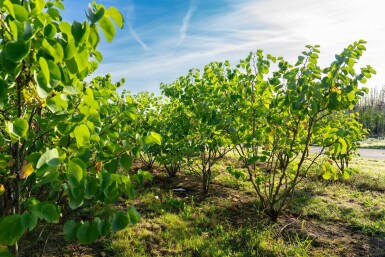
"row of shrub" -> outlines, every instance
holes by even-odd
[[[322,68],[317,65],[319,46],[308,46],[294,65],[270,55],[264,56],[261,50],[251,54],[234,67],[228,62],[209,63],[202,72],[196,68],[169,85],[161,85],[162,97],[144,93],[133,96],[124,91],[121,95],[116,91],[124,82],[112,83],[109,75],[85,81],[95,70],[103,57],[97,49],[102,33],[108,42],[113,39],[116,27],[123,28],[123,17],[115,7],[106,8],[94,2],[90,4],[86,14],[88,21],[70,23],[63,21],[60,13],[64,6],[61,0],[52,1],[36,0],[27,1],[5,0],[0,3],[0,256],[19,255],[19,240],[42,224],[64,223],[64,239],[90,243],[111,232],[120,230],[139,221],[139,215],[132,206],[123,211],[115,205],[122,196],[129,200],[135,196],[135,189],[147,179],[151,179],[151,174],[140,170],[130,175],[133,160],[138,157],[149,168],[157,161],[173,176],[183,167],[199,172],[202,176],[203,193],[209,193],[213,165],[231,150],[236,150],[247,171],[228,167],[229,172],[238,177],[247,177],[252,184],[266,214],[274,221],[289,204],[295,188],[312,166],[317,164],[324,151],[331,161],[322,163],[323,176],[327,178],[345,176],[349,173],[348,163],[364,133],[354,114],[346,115],[346,111],[352,109],[368,89],[358,87],[375,72],[370,66],[363,67],[357,74],[354,67],[365,48],[365,42],[361,40],[347,47],[329,67]],[[84,216],[75,214],[96,204],[100,205],[102,211]],[[323,151],[315,155],[308,154],[311,144],[318,144]],[[44,242],[48,241],[51,233],[47,233]]]
[[[364,83],[375,71],[369,66],[362,68],[356,73],[354,66],[365,48],[365,42],[361,40],[347,47],[329,67],[322,68],[317,65],[319,46],[306,46],[307,50],[302,53],[295,64],[290,64],[282,58],[276,58],[270,55],[264,56],[262,51],[253,52],[233,68],[229,62],[214,62],[205,66],[203,70],[193,69],[169,85],[161,84],[162,96],[157,96],[144,92],[132,97],[140,113],[135,131],[157,131],[162,137],[162,144],[145,147],[140,155],[141,161],[149,168],[157,161],[164,166],[170,176],[174,176],[182,168],[201,174],[202,192],[208,194],[214,165],[230,151],[235,151],[246,170],[227,166],[227,170],[237,178],[248,178],[253,186],[266,214],[275,222],[283,210],[289,206],[296,186],[300,183],[314,165],[318,165],[325,179],[345,177],[350,176],[349,161],[354,154],[360,141],[365,137],[366,132],[358,121],[355,113],[351,111],[368,89],[359,87],[359,83]],[[320,151],[315,154],[310,154],[310,148],[313,144],[320,147]],[[325,153],[327,161],[321,161]]]

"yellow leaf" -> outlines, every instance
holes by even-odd
[[[32,174],[34,170],[33,165],[32,163],[28,163],[25,167],[25,173],[27,177],[31,175]]]
[[[2,196],[5,192],[5,188],[3,184],[0,184],[0,196]]]
[[[34,171],[33,164],[31,163],[27,163],[26,160],[23,164],[20,175],[21,180],[22,179],[24,179],[31,175]]]

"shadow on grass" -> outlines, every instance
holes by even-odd
[[[285,223],[290,224],[285,231],[290,234],[298,235],[302,238],[309,238],[313,240],[312,245],[315,251],[323,254],[327,256],[329,249],[333,249],[333,253],[343,256],[385,256],[385,240],[381,234],[378,234],[379,228],[373,228],[369,225],[359,225],[351,217],[357,214],[357,210],[350,206],[349,204],[354,202],[354,200],[347,200],[346,204],[340,199],[332,199],[325,196],[323,192],[326,192],[328,186],[342,184],[342,182],[321,182],[317,185],[320,187],[324,186],[325,190],[313,189],[304,187],[296,190],[295,197],[293,204],[288,212],[291,217]]]
[[[332,182],[322,182],[317,179],[311,179],[296,189],[293,202],[288,211],[281,216],[278,224],[272,225],[258,208],[257,196],[240,190],[236,183],[225,183],[215,180],[211,185],[211,190],[208,195],[202,197],[200,181],[185,174],[180,174],[174,178],[169,178],[163,173],[155,173],[153,183],[139,193],[139,201],[133,204],[144,214],[144,223],[128,230],[122,235],[113,238],[114,243],[111,248],[122,253],[126,253],[131,250],[123,248],[128,245],[138,250],[137,256],[307,256],[310,248],[322,256],[326,254],[341,256],[347,254],[362,256],[385,256],[385,252],[378,246],[384,243],[382,239],[367,236],[353,227],[340,217],[352,215],[352,210],[339,205],[326,192],[328,186],[337,185]],[[183,193],[172,192],[176,188],[183,188],[187,190]]]

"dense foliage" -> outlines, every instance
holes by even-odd
[[[367,90],[358,86],[376,72],[369,66],[364,67],[357,73],[354,67],[365,49],[365,42],[361,40],[350,45],[328,67],[322,68],[317,65],[319,46],[308,46],[294,65],[283,59],[264,54],[261,50],[249,55],[233,69],[228,61],[207,64],[202,71],[194,68],[171,84],[161,86],[163,96],[158,97],[146,92],[132,96],[125,92],[118,94],[117,90],[124,82],[112,83],[109,75],[95,78],[88,82],[84,81],[97,67],[103,56],[97,49],[102,31],[108,42],[114,38],[115,26],[122,28],[124,19],[114,7],[107,8],[94,2],[90,4],[87,13],[88,21],[69,23],[61,20],[60,12],[64,7],[61,1],[32,0],[28,1],[2,0],[0,6],[0,146],[0,249],[2,255],[11,256],[8,246],[18,256],[18,240],[42,223],[64,223],[64,236],[67,241],[77,240],[82,243],[90,243],[112,231],[117,231],[138,222],[139,215],[132,206],[125,211],[117,210],[112,206],[122,197],[129,199],[135,197],[135,188],[151,177],[150,173],[139,170],[137,174],[129,175],[133,161],[138,158],[149,170],[157,160],[172,178],[182,169],[201,176],[203,194],[208,194],[215,171],[215,164],[231,150],[237,153],[247,172],[229,166],[227,170],[238,179],[248,179],[254,188],[262,209],[273,222],[290,205],[295,189],[313,166],[320,165],[324,179],[348,178],[350,172],[348,164],[365,132],[352,111]],[[101,211],[86,218],[70,215],[70,211],[89,207],[95,204],[102,206]],[[322,150],[316,154],[310,154],[310,145],[319,145]],[[320,158],[324,152],[327,160]]]
[[[322,68],[317,65],[319,46],[307,46],[308,50],[302,53],[297,62],[293,65],[281,58],[276,58],[270,55],[264,56],[262,51],[251,54],[233,70],[228,62],[212,63],[206,66],[202,74],[197,70],[191,70],[187,76],[181,77],[172,84],[162,86],[163,93],[172,102],[181,103],[188,119],[182,122],[190,124],[186,134],[189,152],[185,157],[191,161],[189,168],[202,172],[203,192],[208,192],[214,164],[231,149],[235,149],[247,169],[247,175],[232,167],[228,167],[229,172],[240,178],[247,176],[256,191],[264,212],[275,222],[280,213],[289,206],[296,186],[300,183],[312,166],[319,163],[321,155],[326,152],[330,159],[322,164],[323,178],[349,177],[348,162],[356,150],[358,142],[364,137],[362,126],[354,119],[354,115],[345,115],[347,111],[351,110],[368,89],[359,87],[359,82],[364,83],[375,71],[369,66],[360,69],[360,73],[356,73],[354,66],[365,48],[362,40],[347,47],[329,67]],[[309,155],[309,149],[312,144],[320,145],[322,149],[317,155]],[[269,71],[273,64],[277,64],[277,70]],[[330,165],[334,160],[338,167]]]
[[[120,13],[113,7],[107,8],[94,2],[90,4],[87,13],[88,20],[82,23],[75,21],[72,24],[61,20],[60,12],[64,7],[61,1],[46,2],[42,0],[20,1],[2,0],[0,4],[0,146],[0,246],[13,246],[13,254],[18,255],[18,240],[28,231],[35,229],[41,222],[54,223],[67,221],[64,226],[64,236],[66,240],[78,240],[82,243],[91,243],[99,237],[138,222],[140,216],[132,207],[125,211],[116,211],[108,206],[116,202],[120,196],[133,198],[135,186],[150,178],[149,173],[141,172],[130,178],[125,172],[130,171],[132,160],[132,150],[137,143],[135,132],[130,128],[136,116],[136,108],[125,95],[119,95],[116,90],[123,82],[112,83],[109,76],[95,78],[90,83],[83,82],[97,67],[103,56],[97,49],[101,30],[109,42],[113,39],[115,32],[115,25],[122,29],[123,19]],[[95,217],[67,219],[68,209],[85,208],[96,202],[105,208]],[[5,248],[1,247],[4,256],[12,255]],[[144,141],[151,145],[151,138],[144,137]]]

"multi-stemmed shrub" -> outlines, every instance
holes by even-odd
[[[137,223],[139,216],[132,207],[126,211],[116,211],[108,206],[117,201],[120,196],[133,197],[135,184],[126,173],[131,167],[131,136],[132,121],[136,111],[115,90],[123,83],[111,83],[110,77],[96,78],[89,83],[84,81],[97,67],[103,56],[97,49],[101,30],[109,42],[113,39],[115,32],[115,25],[122,29],[123,19],[121,15],[114,7],[106,8],[95,3],[89,5],[87,13],[88,21],[70,23],[63,21],[60,12],[64,7],[62,1],[47,1],[42,0],[20,1],[5,0],[0,2],[0,152],[0,248],[3,255],[10,256],[6,246],[10,246],[13,254],[18,255],[19,251],[18,242],[23,235],[36,228],[39,223],[49,224],[67,221],[64,226],[64,236],[66,240],[78,240],[82,243],[91,243],[99,237],[124,228],[131,223]],[[68,220],[67,214],[69,209],[75,210],[91,206],[95,201],[105,208],[96,218],[91,213],[87,219],[75,215],[75,220]],[[147,173],[139,172],[135,177],[139,182],[149,177]],[[50,233],[45,233],[47,241]]]

